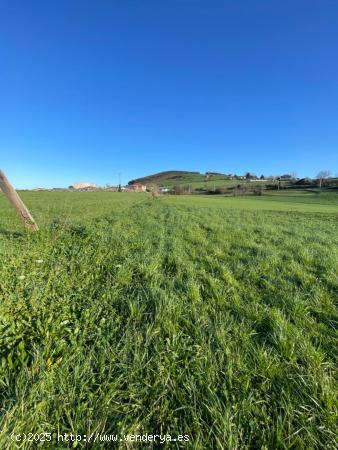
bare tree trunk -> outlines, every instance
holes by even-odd
[[[0,169],[0,188],[8,199],[17,212],[21,220],[25,223],[27,227],[34,231],[38,231],[38,227],[26,206],[25,206],[23,202],[6,177],[4,173]]]

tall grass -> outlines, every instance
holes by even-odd
[[[74,199],[72,213],[67,215],[62,195],[57,199],[38,234],[3,232],[0,236],[1,269],[0,334],[1,355],[0,386],[2,421],[0,448],[11,448],[10,433],[53,431],[61,433],[89,434],[93,432],[112,433],[136,433],[189,434],[190,442],[165,444],[164,448],[227,449],[264,448],[336,449],[336,413],[337,313],[335,308],[338,295],[338,227],[336,214],[210,208],[178,204],[144,196],[123,197],[127,202],[118,203],[119,196],[103,197],[83,194],[80,204]],[[60,221],[55,220],[55,212],[65,212]],[[103,448],[101,444],[87,444],[87,448]],[[55,442],[44,444],[44,448],[55,448]],[[115,448],[131,448],[120,442]],[[26,443],[19,448],[35,448]],[[31,207],[38,205],[32,196]]]

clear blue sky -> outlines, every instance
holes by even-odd
[[[259,174],[279,174],[295,171],[300,176],[314,176],[322,168],[338,173],[338,0],[84,0],[32,1],[1,0],[0,8],[0,165],[17,188],[41,186],[66,186],[76,181],[93,181],[100,184],[117,182],[120,171],[124,183],[133,178],[168,169],[245,173],[249,171]]]

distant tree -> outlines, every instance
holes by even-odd
[[[158,192],[159,188],[157,184],[153,183],[148,183],[150,184],[147,184],[146,188],[147,192]]]
[[[216,194],[223,194],[231,192],[232,191],[225,187],[220,187],[222,186],[215,188],[213,192]]]
[[[184,189],[181,185],[177,185],[173,187],[174,192],[176,195],[180,195],[184,194]]]
[[[265,178],[263,174],[260,176],[260,180],[264,180]]]
[[[154,199],[158,197],[159,195],[159,191],[156,189],[155,189],[151,191],[152,198]]]
[[[248,179],[257,179],[257,176],[256,175],[249,172],[248,171],[245,175],[245,178]]]
[[[316,178],[319,180],[319,186],[321,189],[323,182],[323,180],[328,179],[330,175],[330,171],[328,170],[323,170],[319,172]]]
[[[262,186],[260,186],[256,188],[253,191],[253,195],[263,196],[262,195],[263,191]]]

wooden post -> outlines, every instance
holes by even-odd
[[[38,231],[38,227],[26,206],[24,204],[19,196],[6,177],[4,173],[0,169],[0,188],[8,199],[17,212],[22,221],[25,223],[28,228],[34,231]]]

